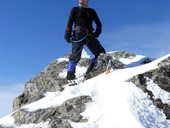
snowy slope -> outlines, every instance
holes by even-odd
[[[84,118],[88,119],[88,122],[84,123],[80,123],[70,122],[73,128],[170,128],[170,121],[166,120],[164,113],[155,107],[152,102],[149,98],[148,95],[138,88],[131,82],[126,82],[128,79],[138,74],[143,73],[156,68],[158,63],[169,56],[167,55],[150,63],[140,66],[136,66],[137,63],[135,63],[135,67],[132,67],[124,69],[116,70],[107,75],[104,73],[96,77],[79,84],[79,85],[71,87],[67,87],[63,92],[49,92],[45,94],[45,98],[39,100],[23,107],[26,110],[31,112],[40,109],[44,109],[46,108],[59,106],[65,101],[71,98],[84,95],[88,95],[92,97],[93,101],[87,104],[87,108],[82,114]],[[9,126],[15,126],[13,118],[9,115],[0,120],[0,125]],[[39,127],[44,128],[48,128],[48,122],[41,123],[36,125],[32,124],[28,125],[23,125],[19,128],[34,128]],[[161,98],[165,97],[165,93],[159,90],[159,88],[155,89],[155,85],[150,82],[150,86],[148,88],[155,90],[155,95]],[[136,58],[130,59],[122,59],[121,61],[129,65],[133,63],[141,60],[144,56],[137,56]],[[168,102],[168,99],[170,99],[170,94],[166,94],[166,98],[164,98],[164,102]],[[158,94],[157,92],[162,92]]]

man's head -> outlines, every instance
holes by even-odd
[[[88,5],[88,0],[79,0],[79,5],[83,7],[87,7]]]

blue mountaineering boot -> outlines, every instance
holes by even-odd
[[[73,61],[69,61],[67,67],[67,74],[66,79],[69,80],[74,80],[76,78],[75,73],[75,69],[77,64]]]

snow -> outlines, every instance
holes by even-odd
[[[12,116],[13,113],[10,114],[0,119],[0,125],[3,125],[7,127],[13,126],[15,121],[13,117]]]
[[[118,60],[127,65],[131,65],[131,67],[134,67],[134,66],[140,65],[141,63],[139,63],[143,59],[146,57],[141,55],[137,55],[137,56],[135,56],[134,58],[121,58]],[[134,65],[134,62],[136,65]],[[138,63],[137,63],[138,62]]]
[[[24,124],[19,127],[20,128],[48,128],[48,122],[41,122],[43,123],[34,124],[30,124],[28,125],[29,124]]]
[[[76,86],[66,87],[64,91],[60,92],[59,91],[53,92],[47,92],[44,98],[21,108],[30,112],[51,107],[56,107],[61,105],[65,101],[71,98],[84,95],[89,95],[93,101],[87,104],[87,108],[82,114],[84,118],[88,119],[88,122],[84,123],[80,123],[70,122],[73,128],[170,128],[170,121],[166,119],[164,113],[154,106],[148,95],[146,94],[140,89],[130,82],[125,82],[130,78],[138,74],[143,73],[158,67],[157,64],[161,61],[166,58],[170,55],[168,55],[149,63],[144,65],[122,69],[112,71],[109,75],[104,73],[92,79],[86,81]],[[5,126],[5,121],[9,123],[14,125],[13,119],[11,116],[7,116],[7,117],[0,120],[0,124],[4,124]],[[123,63],[129,64],[140,61],[144,57],[138,56],[136,60],[132,59],[126,60],[121,60],[125,62]],[[35,124],[29,124],[31,125],[26,125],[20,128],[33,128]],[[41,123],[41,128],[48,128],[47,123]],[[155,93],[155,97],[161,94],[163,98],[164,97],[169,97],[163,95],[164,92],[159,93]],[[151,81],[149,86],[155,86]],[[39,126],[36,124],[35,128]],[[158,90],[156,88],[152,90]]]
[[[87,69],[86,67],[80,66],[77,65],[76,68],[76,74],[75,72],[76,78],[83,76],[83,73],[84,75]],[[60,73],[59,76],[61,78],[66,78],[67,73],[67,69],[64,69],[66,70],[62,70],[64,71]],[[78,72],[77,73],[77,71],[78,71]]]
[[[170,121],[166,120],[164,113],[157,108],[156,107],[149,98],[149,96],[141,90],[137,88],[133,88],[133,91],[136,93],[131,93],[130,100],[129,98],[131,109],[133,113],[138,120],[143,126],[145,128],[170,128]]]
[[[64,61],[68,62],[70,60],[67,58],[61,58],[57,59],[58,63],[60,63]]]
[[[72,126],[75,128],[94,128],[92,127],[103,128],[110,127],[114,128],[118,127],[122,128],[127,127],[133,128],[137,127],[138,128],[142,128],[140,124],[137,121],[131,112],[129,104],[127,98],[128,92],[130,91],[131,87],[126,85],[122,82],[117,82],[113,84],[112,84],[109,82],[108,84],[107,81],[103,80],[104,81],[95,81],[96,84],[93,88],[94,91],[91,92],[91,97],[93,98],[94,102],[88,108],[91,108],[91,110],[88,110],[82,113],[82,115],[88,119],[90,121],[87,123],[82,124],[72,123]],[[107,85],[108,87],[105,86]],[[94,126],[92,125],[95,124]],[[96,109],[97,107],[97,111]]]
[[[90,54],[89,56],[88,54],[85,50],[84,48],[82,51],[81,59],[82,58],[90,58]],[[64,61],[68,62],[69,60],[69,58],[59,58],[57,59],[58,63],[60,63]]]
[[[90,58],[90,54],[89,56],[88,54],[85,50],[84,48],[82,52],[81,58]]]
[[[48,128],[48,122],[43,122],[36,124],[24,124],[20,126],[21,127],[16,126],[14,122],[15,122],[14,118],[12,116],[13,113],[10,114],[0,119],[0,125],[2,125],[4,127],[14,128],[12,127],[17,128]]]
[[[84,67],[77,65],[76,68],[76,74],[75,74],[77,78],[80,77],[86,72],[87,68],[85,67]],[[67,73],[67,69],[64,69],[63,72],[62,71],[59,75],[60,78],[66,78]],[[82,52],[81,58],[90,58],[90,54],[89,56],[86,51],[83,49]],[[58,61],[58,63],[60,63],[64,61],[68,62],[69,60],[69,58],[59,58]],[[80,72],[77,72],[78,71]]]
[[[163,103],[165,103],[170,104],[170,93],[165,91],[165,90],[162,89],[156,84],[151,80],[147,78],[147,89],[151,91],[153,94],[155,99],[161,99]]]

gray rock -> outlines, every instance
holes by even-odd
[[[57,107],[44,109],[40,109],[36,111],[32,112],[28,112],[27,110],[21,109],[20,109],[12,115],[15,119],[15,124],[17,124],[19,126],[23,124],[28,124],[32,123],[35,124],[39,123],[43,121],[44,122],[48,121],[51,128],[57,127],[58,128],[71,128],[71,124],[70,126],[69,121],[70,120],[74,122],[83,122],[84,120],[82,116],[79,114],[82,113],[86,108],[86,103],[90,102],[92,101],[91,97],[87,96],[79,96],[81,97],[76,97],[68,100],[64,102],[61,106]]]
[[[31,103],[42,98],[43,98],[44,93],[49,91],[52,92],[59,90],[60,90],[62,85],[66,84],[66,79],[62,79],[59,77],[59,73],[63,71],[66,68],[67,62],[65,61],[59,63],[56,59],[56,61],[54,61],[41,72],[38,74],[32,79],[25,84],[25,88],[23,94],[22,94],[15,99],[13,105],[13,110],[16,110],[24,105]]]
[[[168,104],[164,104],[163,109],[164,114],[165,113],[167,119],[170,119],[170,105]]]
[[[19,126],[23,124],[28,124],[32,123],[36,124],[42,122],[48,121],[49,123],[49,127],[52,128],[71,128],[69,121],[69,120],[75,122],[87,122],[88,120],[83,118],[80,113],[82,113],[86,108],[86,103],[92,101],[91,97],[87,96],[82,96],[70,99],[66,101],[60,106],[54,108],[50,108],[41,110],[42,109],[32,112],[28,112],[27,110],[21,109],[20,108],[24,105],[34,102],[44,97],[44,93],[47,92],[54,92],[58,90],[60,91],[63,85],[65,85],[67,82],[65,78],[62,78],[58,75],[65,70],[67,66],[67,61],[64,61],[60,62],[57,60],[55,60],[46,67],[43,71],[39,73],[25,84],[25,88],[22,94],[15,99],[13,105],[13,110],[18,110],[12,115],[15,119],[15,123]],[[121,52],[117,52],[106,54],[100,55],[98,58],[97,63],[92,71],[88,76],[88,79],[92,78],[104,72],[105,72],[108,61],[107,57],[111,57],[113,60],[113,68],[116,69],[127,68],[124,64],[117,60],[117,59],[122,58],[131,58],[135,57],[135,54],[126,52],[124,51],[119,51]],[[90,59],[86,58],[82,58],[78,64],[80,66],[88,67],[90,63]],[[62,58],[66,58],[68,61],[69,54],[67,54]]]
[[[13,105],[13,109],[14,111],[18,109],[24,105],[31,103],[40,99],[44,97],[44,93],[47,92],[53,92],[58,90],[62,90],[62,86],[66,84],[67,82],[65,78],[61,78],[60,79],[59,74],[65,70],[67,66],[67,61],[57,62],[59,61],[55,60],[46,67],[43,71],[38,74],[33,78],[27,82],[26,81],[24,92],[14,100]],[[118,52],[107,54],[102,55],[98,57],[98,60],[96,65],[92,72],[89,74],[87,78],[89,79],[98,75],[104,72],[105,72],[106,68],[108,62],[107,57],[110,56],[113,58],[126,57],[133,57],[136,55],[123,51],[119,51],[121,52]],[[82,58],[78,64],[80,66],[88,67],[90,63],[90,59],[86,58]],[[114,58],[113,64],[115,69],[124,68],[125,68],[125,65],[119,61],[115,59]],[[68,59],[69,54],[65,54],[63,58],[67,58]]]
[[[162,61],[157,65],[159,66],[158,68],[148,72],[135,76],[129,80],[127,81],[130,81],[136,85],[136,86],[140,88],[150,96],[150,98],[155,106],[160,109],[162,109],[168,120],[169,118],[170,120],[170,104],[165,104],[160,100],[162,99],[154,99],[153,96],[152,92],[147,89],[147,83],[146,78],[148,78],[152,80],[153,80],[153,82],[159,86],[159,87],[168,92],[170,92],[170,57],[168,57],[168,58]]]
[[[133,58],[137,56],[133,53],[128,52],[121,50],[123,51],[119,51],[107,54],[115,58]]]
[[[118,60],[114,58],[112,54],[103,54],[99,56],[97,60],[97,62],[95,66],[92,70],[87,76],[87,79],[93,78],[94,77],[100,74],[101,74],[106,71],[106,68],[110,58],[111,59],[113,60],[112,67],[112,68],[117,69],[119,69],[126,68],[126,67],[123,63]]]

